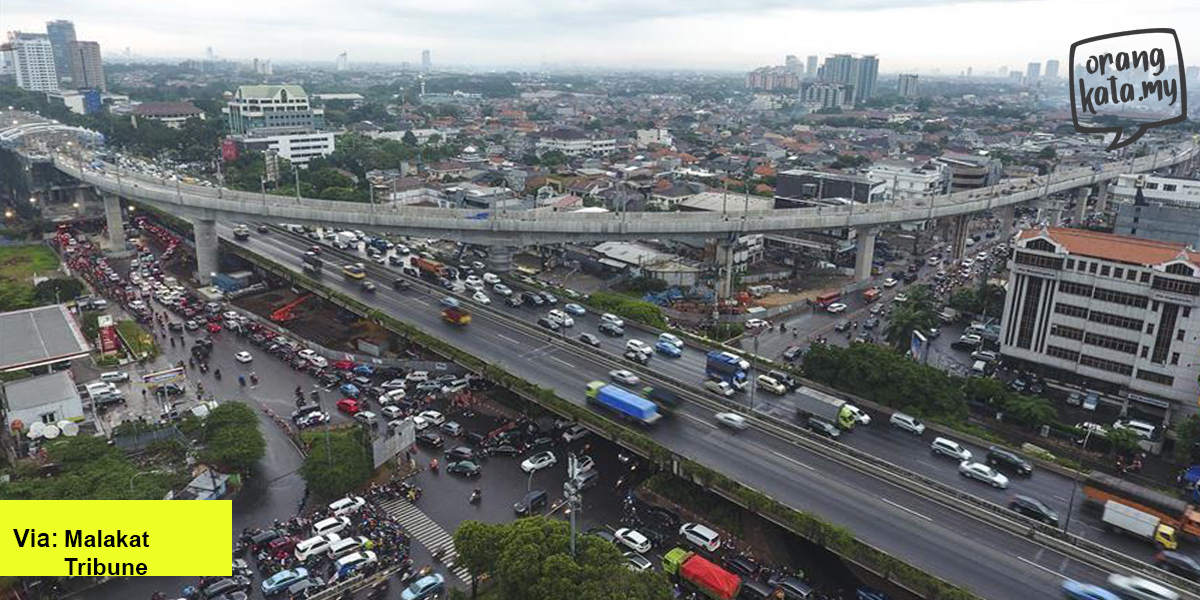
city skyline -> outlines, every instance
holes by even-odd
[[[1086,11],[1065,0],[860,0],[838,3],[821,0],[797,8],[780,1],[746,2],[658,3],[647,9],[612,0],[586,6],[524,2],[499,8],[472,0],[430,7],[378,2],[359,3],[350,11],[323,0],[308,2],[306,11],[271,21],[235,22],[220,18],[220,6],[192,15],[187,8],[148,4],[143,0],[124,0],[101,7],[74,0],[56,3],[53,13],[33,0],[11,0],[6,8],[5,30],[43,32],[48,21],[66,18],[115,55],[128,46],[135,56],[150,58],[200,58],[210,46],[223,58],[246,61],[260,56],[277,62],[334,62],[343,50],[361,63],[419,64],[422,50],[432,50],[442,66],[509,67],[550,66],[578,68],[744,70],[767,64],[781,64],[787,54],[828,56],[848,52],[879,55],[882,72],[956,75],[971,68],[975,75],[993,74],[1002,67],[1023,69],[1028,62],[1065,61],[1070,44],[1088,36],[1142,27],[1176,27],[1189,65],[1189,39],[1200,39],[1200,7],[1181,2],[1160,2],[1150,8],[1106,0],[1088,4]],[[905,35],[895,35],[898,22],[910,31]],[[810,26],[817,19],[830,25]],[[186,21],[188,28],[172,27]]]

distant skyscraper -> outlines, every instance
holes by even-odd
[[[206,56],[207,60],[214,60],[215,56],[213,49],[210,45],[206,50]]]
[[[919,80],[918,75],[914,74],[899,74],[898,93],[901,97],[908,98],[916,98],[919,94]]]
[[[804,68],[798,57],[794,55],[787,55],[785,61],[785,66],[788,71],[798,76],[804,74]]]
[[[1027,65],[1025,83],[1028,85],[1032,85],[1036,83],[1040,77],[1041,69],[1041,63],[1036,62],[1032,62]]]
[[[826,58],[820,76],[826,81],[845,85],[848,89],[848,103],[857,103],[873,97],[875,93],[878,75],[878,60],[876,56],[872,55],[861,57],[855,57],[849,54],[838,54]]]
[[[966,72],[966,76],[968,77],[972,77],[973,71],[973,67],[968,67]]]
[[[10,59],[13,63],[18,87],[29,91],[54,92],[59,90],[59,80],[55,67],[54,50],[47,34],[27,34],[19,32],[8,33],[10,53]]]
[[[1050,59],[1045,64],[1045,78],[1049,80],[1053,80],[1058,78],[1058,74],[1060,63],[1058,60]]]
[[[806,68],[806,74],[808,78],[813,79],[817,78],[818,74],[818,67],[819,57],[815,55],[811,55],[807,57]]]
[[[430,50],[427,49],[422,51],[421,58],[421,67],[422,71],[426,72],[430,71],[432,67],[431,54]]]
[[[62,81],[71,77],[71,44],[77,40],[73,22],[66,20],[48,21],[46,27],[48,37],[53,49],[54,62],[57,75]]]
[[[337,56],[336,63],[336,70],[340,71],[344,71],[348,70],[348,59],[347,52],[343,51]]]
[[[1008,72],[1009,78],[1014,84],[1021,85],[1025,80],[1025,75],[1020,71],[1015,69]]]
[[[71,71],[71,86],[77,89],[97,89],[103,92],[107,92],[103,69],[100,47],[97,42],[87,41],[77,41],[72,43],[70,55]]]
[[[863,101],[873,98],[876,94],[879,64],[877,56],[873,55],[868,55],[857,59],[858,65],[858,70],[857,79],[855,83],[855,98],[856,102]]]

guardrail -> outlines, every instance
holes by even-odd
[[[696,390],[691,384],[674,379],[641,365],[596,349],[568,336],[554,333],[472,301],[466,295],[433,286],[427,282],[390,269],[340,250],[330,252],[363,264],[368,273],[413,282],[412,289],[433,295],[452,296],[473,307],[476,315],[484,315],[511,328],[556,343],[581,358],[608,368],[622,368],[635,371],[647,382],[664,384],[681,398],[708,410],[743,414],[763,432],[823,456],[862,473],[908,490],[951,509],[1014,534],[1022,535],[1039,544],[1097,568],[1137,573],[1169,584],[1184,593],[1200,599],[1200,585],[1087,539],[1043,525],[993,503],[841,443],[821,438],[788,422],[750,410],[746,406]],[[287,233],[295,238],[305,240],[299,235]]]

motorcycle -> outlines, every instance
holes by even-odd
[[[218,368],[214,370],[214,376],[219,382],[221,379],[221,372],[219,368]]]
[[[245,378],[244,376],[240,375],[239,374],[238,381],[239,379],[239,384],[244,387],[246,385]]]
[[[256,374],[252,372],[250,375],[250,380],[253,385],[257,385],[258,383],[258,378]]]
[[[481,500],[481,490],[477,488],[473,490],[468,503],[472,504],[478,504]]]

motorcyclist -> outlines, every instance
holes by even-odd
[[[475,488],[472,493],[469,502],[474,503],[481,501],[481,488]]]

